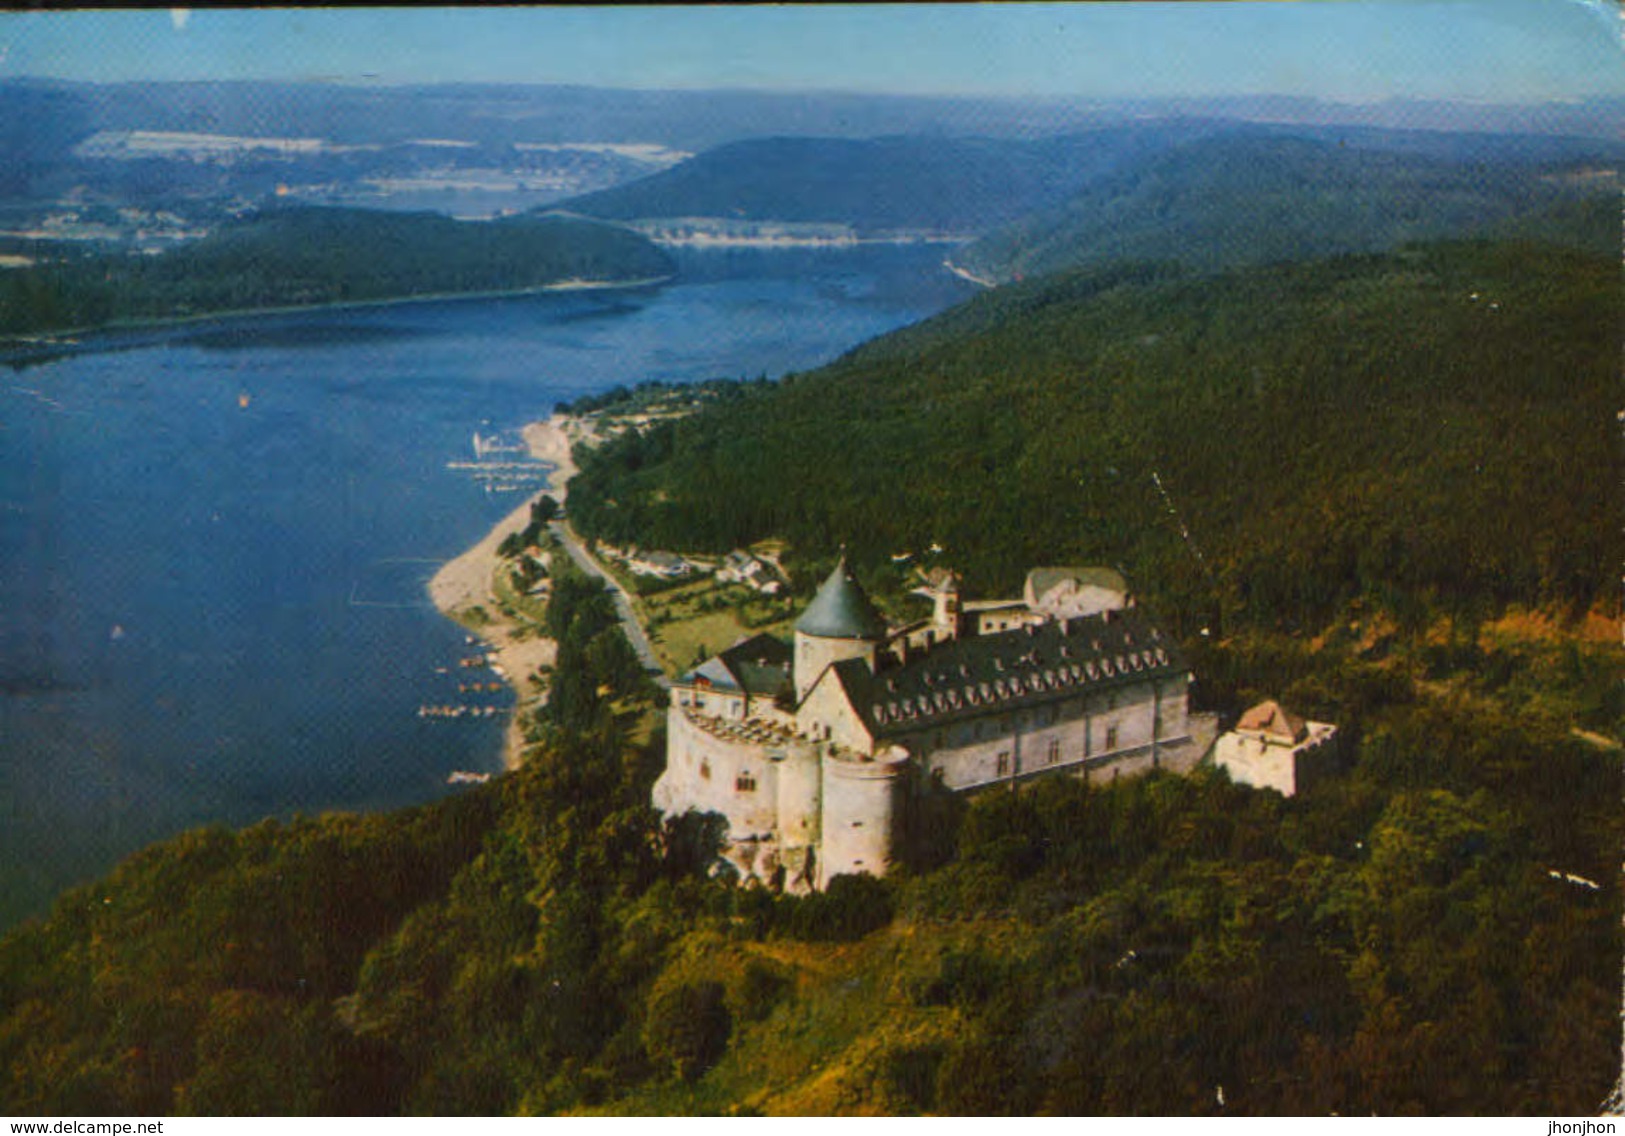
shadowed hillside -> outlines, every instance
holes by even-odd
[[[1174,260],[1203,270],[1391,248],[1407,241],[1497,233],[1521,219],[1573,203],[1575,197],[1617,186],[1620,152],[1604,143],[1574,144],[1567,155],[1547,145],[1473,147],[1473,138],[1350,132],[1362,145],[1328,137],[1296,137],[1250,131],[1202,139],[1092,182],[1064,203],[1015,221],[954,254],[955,263],[981,278],[1006,281],[1131,259]],[[1563,235],[1590,251],[1608,254],[1618,247],[1617,193],[1612,227],[1593,223]],[[1596,174],[1612,169],[1614,177],[1598,185]],[[1592,175],[1590,183],[1572,178],[1577,169]]]

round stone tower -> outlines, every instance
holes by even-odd
[[[907,750],[889,745],[870,758],[827,749],[822,759],[822,794],[821,837],[818,858],[818,885],[821,890],[838,874],[885,875],[892,863],[899,834],[898,819],[907,775],[911,767]]]
[[[864,658],[871,671],[875,668],[877,649],[886,636],[886,623],[855,579],[843,556],[796,624],[794,668],[797,702],[802,702],[824,671],[832,664],[851,658]]]

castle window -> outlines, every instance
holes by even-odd
[[[1060,743],[1058,739],[1051,739],[1048,743],[1046,757],[1047,764],[1053,765],[1058,763],[1060,754]]]
[[[997,776],[1007,776],[1010,771],[1010,754],[1007,750],[997,754]]]
[[[1115,750],[1118,745],[1118,728],[1116,725],[1107,727],[1105,739],[1105,749],[1108,751]]]
[[[708,762],[702,761],[699,772],[702,779],[709,780],[711,776],[711,769]]]
[[[736,792],[754,792],[757,786],[755,778],[749,772],[742,772],[736,779]]]

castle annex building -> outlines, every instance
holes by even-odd
[[[1251,708],[1242,715],[1233,730],[1222,735],[1216,743],[1213,758],[1215,766],[1226,770],[1236,783],[1276,791],[1288,797],[1307,790],[1337,771],[1342,761],[1336,725],[1305,720],[1270,699]]]
[[[1104,569],[1040,569],[1030,573],[1021,600],[963,603],[953,574],[938,571],[921,590],[935,603],[931,618],[893,629],[873,606],[842,560],[796,623],[793,647],[765,634],[746,639],[676,679],[670,695],[667,768],[654,789],[654,805],[667,816],[692,811],[719,813],[728,823],[726,855],[742,875],[797,891],[823,886],[839,873],[885,874],[906,832],[912,801],[932,790],[971,791],[1061,772],[1109,778],[1162,767],[1185,772],[1199,761],[1210,737],[1194,737],[1186,703],[1190,673],[1175,644],[1134,607],[1120,575]]]

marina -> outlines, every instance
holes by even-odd
[[[416,717],[427,719],[471,719],[488,718],[504,712],[506,708],[492,705],[450,704],[436,705],[427,704],[419,706]]]
[[[532,488],[545,482],[552,468],[549,464],[529,458],[528,448],[521,442],[505,441],[501,432],[484,436],[476,430],[472,436],[473,461],[454,460],[446,462],[446,469],[456,473],[466,475],[489,493],[508,493]]]

